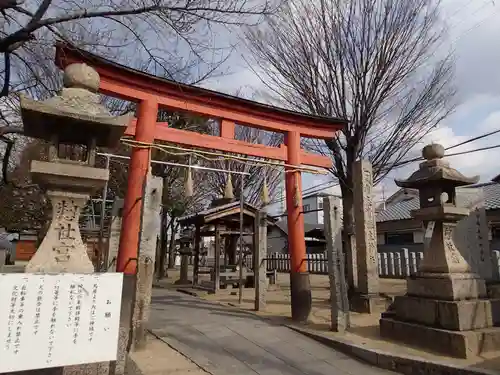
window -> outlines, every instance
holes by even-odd
[[[311,211],[310,210],[310,205],[306,204],[308,205],[303,205],[303,212]]]
[[[393,233],[385,233],[385,244],[388,245],[402,245],[413,244],[414,242],[413,232],[397,232]]]
[[[318,201],[318,209],[323,209],[323,201],[324,200],[320,199]]]

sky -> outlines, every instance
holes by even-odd
[[[444,0],[442,6],[443,17],[448,27],[448,36],[444,46],[454,51],[456,62],[455,84],[457,88],[459,104],[454,113],[443,121],[440,126],[425,138],[423,144],[411,152],[413,156],[419,156],[421,148],[427,143],[436,142],[448,147],[468,139],[500,128],[500,75],[498,68],[500,61],[500,50],[497,46],[500,33],[500,0]],[[500,148],[448,158],[451,165],[466,175],[480,175],[481,181],[486,182],[500,173]],[[230,60],[232,74],[205,83],[211,88],[222,91],[231,92],[242,88],[246,91],[254,91],[264,88],[241,54],[234,53]],[[405,178],[418,168],[418,163],[413,163],[406,167],[394,170],[380,183],[375,188],[376,200],[380,201],[398,190],[393,178]],[[454,148],[453,152],[469,151],[477,148],[500,144],[500,133],[461,147]],[[331,176],[303,175],[303,190],[308,189],[331,179]],[[340,194],[338,187],[332,187],[329,192]],[[279,210],[279,204],[272,209]]]

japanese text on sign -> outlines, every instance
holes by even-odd
[[[0,373],[69,365],[116,360],[123,276],[119,273],[107,273],[103,274],[0,274],[0,359]]]

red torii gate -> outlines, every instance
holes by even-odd
[[[128,128],[126,134],[134,137],[136,142],[153,143],[155,139],[183,145],[282,161],[292,166],[306,165],[327,168],[332,166],[331,158],[306,152],[300,147],[301,137],[323,139],[330,139],[346,124],[346,120],[308,115],[287,110],[197,87],[183,84],[150,75],[121,65],[65,43],[56,43],[56,63],[61,69],[72,63],[84,62],[96,69],[100,76],[100,93],[138,103],[137,117]],[[134,148],[130,158],[127,192],[124,203],[124,213],[116,271],[131,274],[135,274],[136,264],[129,259],[137,259],[140,225],[142,187],[149,167],[150,153],[149,148]],[[296,310],[302,310],[301,303],[303,291],[310,296],[306,271],[305,257],[304,222],[302,214],[301,173],[288,166],[285,180],[288,223],[288,240],[290,257],[292,292],[292,317]],[[168,123],[157,123],[157,115],[159,107],[198,114],[220,120],[220,136],[212,136],[168,127]],[[234,139],[236,123],[242,125],[285,134],[285,144],[275,147],[249,143]],[[299,202],[294,202],[295,196],[299,196]]]

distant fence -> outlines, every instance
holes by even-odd
[[[400,250],[382,251],[378,251],[378,272],[380,277],[389,278],[405,278],[417,272],[418,267],[423,258],[423,252],[419,251],[409,251],[404,248]],[[320,253],[318,254],[307,254],[304,260],[307,268],[307,272],[314,274],[328,274],[327,254]],[[279,272],[290,272],[290,254],[274,253],[268,256],[267,261],[267,270],[275,270]],[[492,250],[493,275],[494,279],[500,279],[500,251]],[[245,257],[245,263],[250,269],[253,265],[252,260],[252,255]],[[206,259],[204,266],[213,267],[214,263],[214,257]],[[220,264],[224,264],[224,259],[221,258]],[[192,265],[192,256],[190,262]]]

